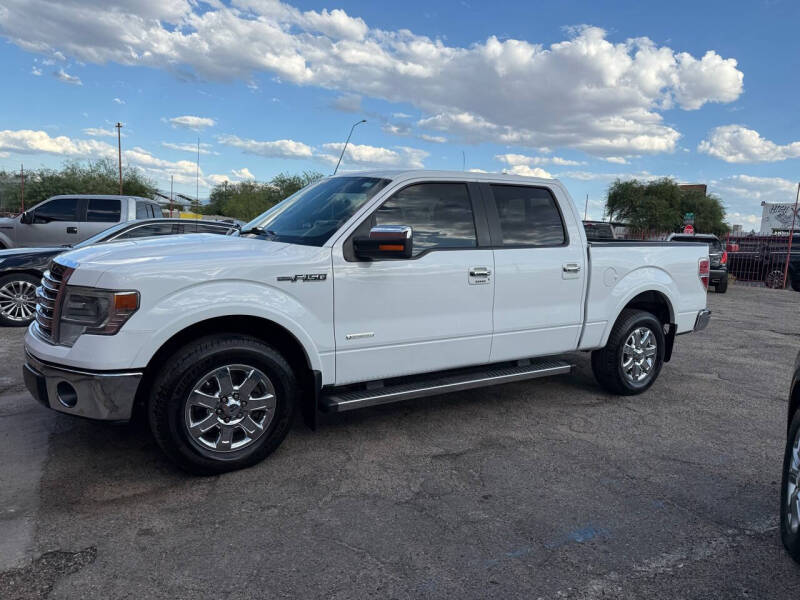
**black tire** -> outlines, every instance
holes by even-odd
[[[782,542],[790,556],[800,564],[800,526],[793,532],[790,527],[790,513],[788,503],[789,468],[792,460],[793,446],[795,441],[800,433],[800,409],[795,413],[790,425],[788,433],[784,458],[781,488],[780,525]]]
[[[794,291],[800,292],[800,278],[796,279],[795,278],[791,278],[789,283]]]
[[[727,274],[715,287],[715,293],[725,293],[727,290],[728,285],[728,281]]]
[[[35,319],[35,288],[39,286],[41,279],[33,275],[25,273],[13,273],[0,278],[0,291],[7,286],[20,291],[26,290],[25,295],[29,297],[33,304],[33,306],[28,305],[27,310],[32,310],[30,317],[26,317],[21,313],[17,314],[13,312],[14,309],[7,311],[0,304],[0,325],[10,327],[26,327]]]
[[[656,380],[662,368],[665,348],[665,338],[661,322],[652,314],[642,310],[624,309],[612,329],[606,346],[592,353],[591,361],[593,372],[597,381],[605,390],[618,395],[635,395],[646,391]],[[623,353],[626,342],[637,328],[645,328],[651,331],[656,346],[652,365],[646,377],[639,381],[633,381],[626,376],[623,367]]]
[[[197,340],[179,349],[163,363],[154,381],[148,405],[148,416],[151,430],[156,440],[168,457],[184,470],[199,475],[211,475],[252,466],[265,458],[281,444],[291,425],[296,403],[297,384],[295,374],[280,352],[256,338],[238,334],[226,335],[211,335]],[[195,385],[214,369],[235,364],[257,369],[266,376],[274,389],[275,404],[273,414],[259,437],[241,449],[224,452],[200,448],[189,432],[185,419],[186,406]]]

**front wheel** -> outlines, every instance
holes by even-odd
[[[148,410],[150,425],[155,438],[166,454],[183,469],[198,474],[215,474],[247,467],[259,462],[278,447],[288,432],[292,420],[297,385],[292,369],[276,349],[255,338],[237,334],[207,336],[183,347],[164,363],[154,382]]]
[[[36,308],[36,289],[40,282],[38,278],[32,275],[24,273],[15,273],[0,278],[0,325],[17,327],[26,326],[34,320]]]
[[[780,526],[782,542],[790,555],[794,560],[800,563],[800,409],[794,415],[788,433],[784,459],[781,492]]]
[[[773,289],[779,289],[783,287],[784,272],[781,270],[773,269],[766,274],[765,279],[765,283],[766,287]]]
[[[596,379],[603,388],[612,393],[622,395],[634,395],[644,392],[654,383],[662,367],[665,348],[665,339],[662,323],[652,314],[643,310],[625,309],[620,315],[612,330],[605,347],[592,353],[592,368]]]

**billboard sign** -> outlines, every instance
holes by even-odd
[[[795,229],[800,229],[800,215],[796,214],[795,203],[763,203],[763,208],[760,234],[772,234],[774,230],[782,230],[787,231],[792,228],[792,222],[795,217]]]

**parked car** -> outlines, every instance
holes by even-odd
[[[747,281],[760,281],[770,288],[784,288],[784,277],[786,286],[790,287],[796,291],[800,291],[800,236],[796,232],[791,238],[791,249],[789,235],[759,235],[753,234],[737,237],[736,250],[729,252],[729,271],[739,279]],[[787,257],[789,257],[789,263],[787,269]]]
[[[795,364],[790,389],[787,418],[787,437],[784,456],[781,490],[780,524],[782,541],[787,551],[794,560],[800,563],[800,354],[798,354]]]
[[[66,251],[71,247],[60,247],[56,248],[31,248],[7,250],[0,251],[0,325],[11,326],[26,326],[34,319],[36,303],[36,290],[49,263],[53,257]],[[208,233],[229,234],[238,229],[229,223],[188,219],[148,219],[139,221],[130,221],[113,226],[72,247],[79,248],[95,244],[155,236],[189,233]]]
[[[113,224],[140,219],[159,218],[163,216],[161,207],[156,201],[134,196],[102,195],[62,195],[52,197],[38,204],[16,217],[0,219],[0,249],[23,247],[55,247],[76,244],[106,229]]]
[[[707,244],[709,251],[709,258],[711,262],[710,280],[709,285],[713,286],[716,293],[725,293],[728,286],[728,253],[721,242],[718,237],[712,234],[682,234],[672,234],[668,237],[668,241],[675,242],[698,242]]]
[[[563,185],[555,180],[504,175],[427,171],[380,171],[329,177],[306,187],[250,222],[238,236],[180,236],[72,250],[54,259],[38,296],[37,317],[25,336],[27,387],[43,405],[64,413],[103,420],[129,420],[136,405],[147,414],[152,432],[165,453],[185,470],[213,474],[255,464],[276,449],[288,432],[296,408],[313,429],[320,411],[338,412],[411,398],[571,372],[573,366],[558,355],[578,350],[592,351],[592,367],[598,383],[611,394],[632,395],[647,391],[671,356],[676,336],[705,328],[711,316],[706,306],[710,262],[706,245],[672,242],[588,242],[577,209]]]

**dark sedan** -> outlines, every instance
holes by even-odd
[[[164,218],[132,221],[116,225],[101,232],[72,247],[40,248],[28,248],[0,251],[0,325],[13,326],[25,326],[33,320],[35,311],[35,291],[50,261],[54,256],[73,248],[78,248],[94,244],[156,236],[196,233],[230,234],[238,228],[231,222],[207,221],[192,219],[172,219]]]
[[[800,563],[800,353],[795,362],[794,372],[790,388],[789,405],[787,420],[787,438],[785,450],[781,494],[781,506],[780,515],[782,540],[788,552],[794,560]]]

